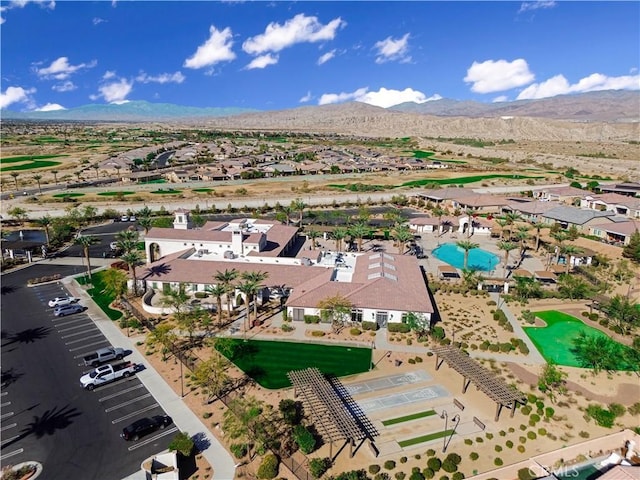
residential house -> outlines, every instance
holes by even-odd
[[[621,222],[598,223],[590,226],[590,234],[598,237],[607,243],[624,246],[629,244],[633,234],[640,231],[640,220],[628,220]]]
[[[608,211],[603,211],[586,210],[575,207],[564,205],[560,205],[540,215],[541,222],[550,225],[558,222],[563,228],[567,228],[574,226],[584,233],[588,233],[591,226],[608,221],[613,222],[614,212]]]
[[[536,223],[541,221],[541,215],[548,211],[558,207],[557,203],[553,202],[515,198],[508,199],[507,204],[502,208],[503,212],[511,212],[519,214],[522,218],[522,219],[532,223]]]
[[[607,193],[603,194],[590,194],[583,197],[581,201],[580,206],[584,208],[602,211],[612,211],[616,214],[632,218],[640,218],[640,198],[636,198],[618,193]]]
[[[598,190],[605,193],[617,193],[623,195],[629,196],[636,197],[640,196],[640,183],[636,182],[626,182],[622,183],[609,185],[599,185]]]
[[[548,187],[533,191],[534,198],[535,198],[541,201],[557,201],[555,202],[574,204],[572,203],[590,192],[586,190],[570,186],[554,186],[552,187]]]

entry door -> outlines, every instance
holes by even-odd
[[[376,322],[378,326],[378,328],[385,328],[387,327],[388,317],[388,312],[382,312],[378,311],[377,313],[376,311]]]

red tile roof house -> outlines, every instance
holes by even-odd
[[[625,222],[613,223],[602,223],[591,225],[589,228],[591,234],[598,237],[607,243],[616,244],[627,245],[630,243],[632,235],[635,233],[640,232],[640,220],[630,220]]]
[[[286,288],[292,291],[285,306],[291,319],[303,320],[305,315],[318,314],[318,301],[340,293],[353,304],[352,321],[377,321],[381,327],[390,322],[401,322],[407,312],[421,313],[429,321],[434,310],[431,303],[425,278],[416,258],[385,253],[344,253],[338,262],[336,253],[303,249],[293,256],[298,237],[297,228],[263,220],[241,219],[225,222],[208,222],[200,229],[193,228],[187,210],[180,209],[175,212],[174,228],[152,228],[145,237],[145,247],[149,264],[138,269],[138,277],[145,288],[156,291],[183,286],[187,293],[200,292],[215,284],[214,277],[217,272],[234,269],[240,272],[259,271],[268,273],[266,288]],[[157,313],[148,301],[142,303],[146,310]]]
[[[581,208],[585,208],[602,211],[612,211],[619,215],[622,215],[631,218],[640,218],[640,198],[631,197],[614,193],[606,193],[604,194],[590,194],[583,197],[580,203]]]
[[[409,228],[418,233],[437,233],[445,230],[460,233],[467,233],[469,218],[466,214],[458,217],[443,217],[440,219],[436,217],[426,216],[420,216],[409,219]],[[470,235],[478,234],[491,235],[492,224],[488,221],[481,217],[472,216],[472,227]]]

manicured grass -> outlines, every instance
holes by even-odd
[[[428,410],[426,411],[418,412],[413,414],[394,418],[382,421],[382,424],[385,426],[395,425],[396,424],[414,420],[424,418],[435,415],[437,413],[433,410]]]
[[[67,198],[80,197],[86,195],[83,193],[62,193],[60,194],[56,194],[52,195],[53,197],[58,198]]]
[[[167,189],[164,190],[158,190],[152,191],[149,193],[156,194],[164,195],[179,194],[183,192],[181,190]]]
[[[431,184],[448,185],[459,185],[479,182],[484,180],[497,179],[534,179],[545,178],[538,176],[511,175],[499,174],[490,174],[488,175],[480,175],[452,178],[425,179],[410,181],[404,183],[400,185],[379,185],[357,184],[336,184],[328,185],[329,187],[362,192],[386,190],[403,187],[417,187]]]
[[[558,365],[581,367],[580,363],[572,352],[573,342],[582,332],[589,336],[599,336],[609,338],[606,334],[597,329],[590,327],[577,318],[560,311],[551,310],[547,311],[533,312],[546,323],[546,327],[523,327],[526,333],[543,356],[547,362],[553,361]],[[629,367],[621,361],[618,370],[625,370]]]
[[[197,189],[192,189],[193,192],[198,193],[209,193],[214,191],[214,189],[208,188],[195,188]]]
[[[445,437],[450,436],[453,432],[453,430],[444,430],[446,431],[434,432],[429,434],[398,442],[401,447],[405,447],[414,445]]]
[[[115,300],[115,296],[104,293],[105,285],[103,279],[105,270],[100,272],[92,273],[92,281],[93,287],[87,290],[87,293],[91,296],[94,301],[112,321],[120,319],[123,315],[121,311],[115,310],[110,308],[109,305]],[[87,275],[83,275],[75,278],[78,283],[85,286],[88,282]]]
[[[136,192],[130,191],[109,191],[107,192],[100,192],[96,194],[99,196],[111,196],[128,195],[132,195]]]
[[[0,159],[0,165],[12,164],[11,165],[0,168],[0,171],[10,171],[29,170],[49,167],[61,165],[61,162],[49,160],[48,159],[66,156],[68,155],[37,155],[33,156],[23,156],[9,157]],[[21,163],[18,165],[14,165],[17,163]]]
[[[415,150],[411,153],[413,153],[414,158],[422,159],[423,158],[427,158],[431,157],[435,155],[435,152],[418,150]]]
[[[145,185],[150,184],[163,184],[167,182],[167,180],[163,179],[156,179],[158,180],[153,180],[142,182],[139,183]]]
[[[24,156],[5,157],[0,159],[0,165],[12,163],[24,162],[36,160],[44,160],[61,157],[67,155],[59,155],[53,154],[51,155],[40,155],[28,156],[22,155]]]
[[[273,341],[232,339],[231,342],[236,350],[231,361],[264,388],[275,389],[290,387],[291,385],[286,372],[313,367],[317,368],[325,374],[339,377],[369,371],[371,364],[371,349],[354,347],[338,346],[330,346],[311,343],[298,343]]]

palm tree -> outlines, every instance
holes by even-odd
[[[101,240],[97,237],[89,235],[78,235],[74,240],[74,244],[82,246],[84,256],[86,260],[87,266],[87,271],[90,284],[92,280],[91,272],[90,257],[89,253],[90,246],[95,244],[100,243]]]
[[[348,237],[348,232],[347,228],[343,227],[338,227],[336,228],[335,228],[332,234],[335,241],[336,250],[339,252],[342,251],[342,245],[344,238]]]
[[[526,251],[527,245],[527,241],[530,237],[529,232],[531,226],[526,224],[524,224],[517,227],[516,237],[520,243],[520,256],[522,257]]]
[[[536,221],[533,226],[534,227],[536,231],[535,244],[535,249],[536,253],[539,249],[540,243],[540,236],[542,227],[541,223]]]
[[[93,164],[92,167],[95,170],[96,176],[97,181],[99,178],[99,168],[100,168],[99,164],[95,163],[97,164]]]
[[[269,274],[267,272],[254,271],[242,272],[242,278],[246,280],[254,282],[257,286],[256,293],[256,298],[258,291],[264,287],[264,281],[268,278]],[[257,315],[258,302],[257,304],[257,297],[254,302],[254,318],[257,319],[258,313]]]
[[[50,237],[49,226],[51,225],[52,221],[51,217],[48,215],[46,215],[38,220],[37,219],[37,223],[43,227],[45,231],[46,240],[46,244],[49,245],[50,243]]]
[[[569,244],[567,245],[563,245],[560,250],[563,255],[565,259],[566,269],[565,273],[569,274],[570,266],[571,266],[570,261],[571,256],[574,256],[583,253],[583,249],[579,247],[574,245]]]
[[[441,228],[442,220],[441,222],[442,217],[446,214],[446,211],[442,208],[439,206],[437,206],[432,209],[432,215],[438,218],[438,227],[437,225],[438,232],[438,236],[442,235],[441,234]]]
[[[515,243],[508,241],[500,241],[497,246],[499,250],[503,250],[505,252],[504,263],[504,280],[506,281],[507,274],[508,272],[507,268],[509,259],[509,252],[517,248],[517,246]]]
[[[224,287],[227,301],[228,316],[231,318],[231,308],[232,304],[231,299],[231,295],[235,290],[233,281],[234,282],[240,273],[235,269],[225,269],[224,272],[217,271],[213,278]]]
[[[144,230],[145,235],[149,233],[148,232],[152,226],[153,222],[153,221],[150,217],[146,216],[143,216],[138,218],[138,223]]]
[[[507,212],[504,216],[503,218],[506,222],[506,224],[509,228],[509,236],[508,240],[511,240],[512,232],[515,222],[520,221],[522,218],[520,214],[516,212]]]
[[[553,232],[549,235],[555,240],[556,240],[557,246],[556,244],[555,263],[557,264],[559,260],[560,253],[562,249],[563,245],[563,243],[568,237],[566,233],[560,230],[560,231]]]
[[[394,208],[388,211],[383,214],[384,219],[391,222],[394,227],[398,226],[404,223],[406,219],[398,209]]]
[[[118,232],[116,235],[116,240],[118,247],[126,253],[137,250],[137,246],[139,241],[139,235],[138,231],[134,230],[127,230],[129,229]]]
[[[11,172],[10,174],[13,178],[15,183],[16,189],[17,190],[19,190],[19,186],[17,178],[18,178],[19,174],[18,172]]]
[[[406,243],[410,241],[413,237],[413,234],[410,229],[406,226],[398,226],[393,230],[392,235],[394,239],[398,244],[398,253],[403,255]]]
[[[250,324],[250,304],[253,297],[258,291],[258,284],[252,281],[244,279],[243,281],[236,285],[236,289],[240,291],[244,295],[245,310],[246,312],[244,329],[246,333]]]
[[[133,285],[134,295],[137,296],[137,283],[136,266],[140,265],[141,259],[141,254],[136,250],[131,250],[126,252],[121,256],[121,260],[125,262],[128,265],[130,274],[132,275],[133,281]]]
[[[222,298],[227,292],[226,288],[221,284],[214,284],[216,285],[208,286],[204,289],[216,298],[217,306],[217,310],[218,322],[219,326],[222,326]]]
[[[500,240],[504,240],[505,236],[506,227],[508,226],[508,222],[506,219],[502,218],[498,218],[497,217],[496,222],[500,227],[501,228],[500,235]]]
[[[53,173],[55,183],[58,184],[58,180],[57,177],[58,171],[56,170],[51,170],[52,175]]]
[[[36,180],[38,187],[38,189],[39,193],[43,193],[41,191],[41,185],[40,180],[42,179],[42,175],[41,175],[38,174],[33,176],[33,179]]]
[[[304,209],[308,206],[300,199],[295,199],[291,202],[290,206],[293,211],[297,211],[299,215],[298,220],[298,224],[301,228],[303,224],[303,217]]]
[[[456,241],[456,246],[464,250],[464,257],[463,270],[466,270],[468,267],[468,261],[469,251],[479,247],[479,244],[466,240]]]
[[[316,244],[316,239],[320,237],[321,233],[315,229],[311,229],[307,231],[306,235],[311,241],[311,246],[313,250],[315,250]]]
[[[357,250],[360,252],[362,249],[362,243],[364,237],[370,234],[370,229],[367,223],[359,222],[349,227],[349,232],[350,236],[356,239],[357,243]]]

